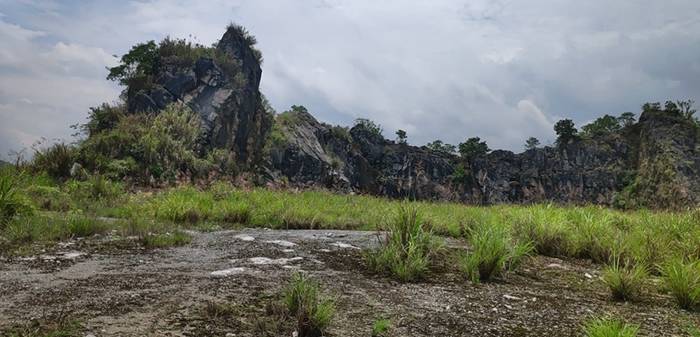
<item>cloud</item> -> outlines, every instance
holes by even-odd
[[[52,137],[68,135],[65,126],[85,118],[89,106],[116,99],[119,89],[104,81],[104,67],[114,62],[111,54],[123,54],[135,43],[167,36],[192,39],[207,45],[217,40],[231,20],[245,26],[257,36],[264,57],[262,89],[275,108],[282,110],[293,104],[305,104],[319,119],[334,123],[351,123],[355,117],[368,117],[382,124],[389,138],[397,128],[408,130],[409,142],[420,145],[438,138],[454,144],[474,135],[487,140],[491,148],[521,149],[524,139],[533,135],[544,141],[554,139],[552,125],[558,118],[570,118],[581,124],[603,114],[637,110],[646,101],[692,98],[700,102],[700,2],[692,0],[588,1],[534,0],[530,1],[488,0],[411,2],[403,0],[293,0],[177,1],[163,0],[114,2],[103,0],[77,4],[73,2],[0,0],[4,16],[0,18],[0,43],[13,46],[0,51],[0,118],[13,116],[2,126],[29,135]],[[16,145],[21,137],[3,132],[0,151]]]

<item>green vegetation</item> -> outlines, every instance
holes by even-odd
[[[400,144],[407,144],[407,135],[406,131],[400,129],[396,131],[397,138],[397,142]]]
[[[191,243],[191,236],[181,231],[177,230],[172,233],[152,234],[150,233],[145,235],[141,238],[141,242],[145,248],[153,249],[158,248],[163,248],[177,246],[182,246]]]
[[[61,318],[56,321],[34,320],[27,325],[13,328],[6,332],[3,336],[12,337],[79,337],[83,336],[81,326],[77,321],[64,318]]]
[[[526,149],[524,150],[530,150],[535,149],[540,145],[540,141],[537,138],[533,137],[529,137],[525,142],[524,148]]]
[[[468,139],[464,142],[458,145],[458,150],[461,157],[463,159],[466,161],[470,161],[476,158],[486,155],[490,150],[487,145],[485,141],[481,141],[479,137],[473,137]]]
[[[569,119],[565,119],[557,121],[554,126],[554,130],[557,135],[557,144],[561,145],[569,143],[569,142],[578,138],[578,132],[573,121]]]
[[[461,268],[474,283],[491,280],[502,275],[505,270],[512,270],[519,266],[523,258],[530,254],[533,248],[529,242],[514,242],[507,228],[498,224],[488,224],[477,226],[470,235],[471,252],[461,259]]]
[[[387,319],[379,319],[373,322],[371,336],[374,337],[386,337],[388,332],[391,328],[391,321]]]
[[[457,150],[456,146],[446,143],[440,140],[436,140],[434,141],[429,143],[425,145],[427,148],[433,151],[442,153],[447,154],[455,154]]]
[[[359,127],[357,126],[362,127],[364,128],[372,134],[376,135],[377,136],[382,136],[382,132],[383,130],[380,124],[378,124],[371,120],[364,118],[356,118],[354,126]]]
[[[696,310],[700,305],[700,260],[695,260],[692,262],[687,262],[680,258],[674,258],[665,263],[662,268],[662,275],[666,288],[674,298],[679,307],[688,310]]]
[[[298,337],[321,336],[332,320],[335,310],[335,305],[332,300],[324,297],[320,294],[320,289],[319,284],[300,273],[294,274],[290,283],[284,291],[284,301],[292,317],[296,318]]]
[[[366,259],[370,268],[377,272],[387,272],[398,279],[405,282],[419,279],[424,277],[430,266],[431,259],[439,248],[440,244],[428,229],[426,230],[417,208],[401,205],[395,220],[388,223],[385,229],[388,233],[381,242],[380,248],[367,254]]]
[[[18,181],[13,175],[12,170],[0,168],[0,230],[17,215],[25,215],[33,213],[33,209],[28,199],[18,188]]]
[[[615,319],[609,318],[597,318],[589,321],[584,325],[585,337],[635,337],[638,333],[639,327],[635,325],[631,325]]]
[[[613,299],[625,301],[637,299],[640,296],[642,288],[648,276],[647,269],[643,264],[630,265],[627,263],[622,263],[619,257],[617,258],[603,270],[602,280],[610,289]]]

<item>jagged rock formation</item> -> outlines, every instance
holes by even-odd
[[[158,71],[153,77],[153,82],[145,88],[134,89],[130,87],[127,91],[127,104],[130,112],[159,111],[171,102],[180,101],[186,104],[202,118],[206,144],[211,147],[230,149],[237,159],[244,167],[256,162],[260,159],[259,154],[271,122],[271,116],[265,112],[259,87],[262,73],[259,54],[242,28],[230,25],[213,52],[214,57],[208,56],[199,57],[191,64],[185,64],[176,57],[162,57]]]
[[[554,147],[543,147],[519,153],[499,150],[467,161],[454,155],[390,141],[361,124],[350,129],[320,123],[302,107],[277,116],[273,126],[272,115],[266,111],[259,88],[261,76],[260,56],[251,37],[240,27],[230,26],[215,49],[204,49],[204,54],[191,59],[161,54],[157,72],[146,86],[129,86],[126,92],[129,112],[157,111],[174,101],[185,102],[203,119],[205,141],[210,148],[229,148],[242,168],[259,173],[262,182],[303,187],[323,187],[339,191],[365,193],[401,198],[453,200],[481,204],[546,202],[612,204],[626,207],[674,207],[697,204],[700,200],[700,146],[697,123],[676,110],[660,109],[660,105],[653,105],[641,115],[639,122],[603,136],[577,140]]]
[[[278,132],[282,133],[281,141],[269,147],[268,179],[302,187],[317,186],[338,190],[405,198],[454,200],[477,204],[549,202],[657,207],[674,207],[698,204],[700,156],[697,127],[691,122],[659,112],[643,113],[639,122],[618,132],[591,139],[581,139],[557,146],[533,149],[517,154],[509,151],[497,150],[466,164],[466,174],[458,180],[455,174],[457,166],[464,164],[459,157],[387,140],[359,125],[349,130],[320,123],[305,111],[292,111],[278,117]]]

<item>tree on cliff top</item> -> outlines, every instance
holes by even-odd
[[[363,127],[369,131],[371,133],[381,136],[383,130],[380,124],[377,123],[371,120],[364,118],[358,118],[356,119],[355,120],[355,126],[359,126]]]
[[[565,144],[572,140],[576,139],[578,136],[578,132],[573,121],[570,119],[564,119],[557,122],[554,126],[554,130],[558,137],[556,142],[560,145]]]
[[[524,146],[526,150],[529,150],[537,148],[540,144],[540,142],[537,138],[533,137],[529,137],[526,141]]]
[[[600,136],[608,134],[619,131],[622,127],[618,118],[617,118],[607,114],[582,127],[582,134],[587,137],[591,137]]]
[[[464,142],[459,144],[458,147],[460,155],[464,160],[470,161],[473,159],[486,154],[490,151],[485,141],[481,141],[479,137],[473,137],[468,139]]]

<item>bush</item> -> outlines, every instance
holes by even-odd
[[[638,264],[632,266],[628,263],[624,264],[617,258],[603,270],[602,278],[604,283],[608,286],[614,299],[623,301],[634,300],[640,295],[642,287],[648,275],[647,269],[644,265]]]
[[[330,323],[335,312],[335,306],[332,300],[321,297],[318,284],[300,273],[294,274],[290,283],[284,291],[284,300],[291,316],[296,318],[298,335],[300,337],[321,336]]]
[[[431,232],[425,229],[417,209],[401,206],[396,217],[395,221],[389,223],[387,230],[388,234],[380,244],[380,248],[370,252],[365,256],[370,268],[377,272],[388,272],[398,279],[405,282],[422,278],[428,270],[431,258],[436,252],[439,245]]]
[[[488,281],[494,278],[502,275],[505,270],[511,270],[517,267],[524,258],[532,252],[532,245],[529,243],[513,243],[509,233],[504,226],[497,225],[491,226],[485,225],[481,225],[472,233],[470,242],[473,250],[465,257],[461,260],[461,268],[473,282]]]
[[[50,186],[31,185],[26,190],[27,195],[31,198],[36,206],[44,210],[65,212],[71,210],[71,203],[70,196],[56,187]]]
[[[78,200],[87,200],[91,201],[98,200],[111,200],[116,198],[124,193],[123,187],[120,183],[111,181],[100,175],[90,176],[86,181],[80,181],[72,180],[66,183],[65,187],[68,193]]]
[[[45,172],[55,179],[60,179],[62,180],[71,177],[71,169],[76,160],[76,152],[72,147],[64,143],[57,143],[44,149],[38,149],[35,151],[34,158],[32,162],[32,166],[36,171]]]
[[[30,200],[18,190],[18,179],[15,178],[14,173],[3,168],[0,172],[0,228],[1,228],[17,215],[22,215],[31,214],[33,211]]]
[[[688,310],[696,309],[700,304],[700,259],[693,262],[686,262],[679,258],[674,258],[667,262],[662,267],[662,277],[666,287],[681,308]]]
[[[584,326],[585,337],[633,337],[637,336],[639,328],[635,325],[630,325],[615,319],[607,318],[599,318],[588,321]]]

